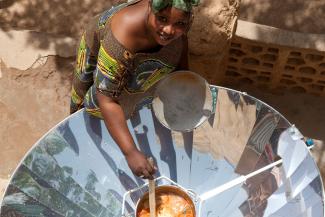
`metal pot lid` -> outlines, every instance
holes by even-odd
[[[209,118],[212,112],[212,97],[209,85],[204,78],[193,72],[189,71],[176,71],[166,77],[161,81],[159,83],[154,94],[153,105],[153,111],[158,120],[166,127],[172,130],[184,132],[193,130],[202,124],[208,118]]]

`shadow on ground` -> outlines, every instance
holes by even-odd
[[[0,0],[0,31],[6,32],[10,38],[11,36],[9,30],[31,30],[26,39],[26,44],[42,50],[47,50],[51,44],[55,43],[54,46],[56,51],[64,49],[75,50],[75,45],[64,41],[65,40],[57,40],[57,42],[53,42],[53,37],[70,37],[78,39],[84,26],[90,18],[117,3],[120,1],[118,0],[81,1],[75,0],[53,0],[49,1],[39,0]],[[45,34],[44,36],[35,38],[35,34],[39,33]],[[46,37],[46,35],[50,36],[52,37]]]
[[[308,1],[302,0],[288,0],[276,1],[262,0],[258,1],[254,0],[242,0],[240,7],[240,14],[239,19],[275,27],[282,29],[293,31],[306,33],[325,34],[325,23],[321,21],[325,19],[325,1],[313,0]]]

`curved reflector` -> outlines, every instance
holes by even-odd
[[[158,185],[173,184],[185,190],[192,197],[198,217],[214,216],[225,217],[256,216],[261,217],[296,216],[320,217],[324,215],[323,190],[322,183],[318,169],[299,133],[283,116],[266,104],[248,95],[221,87],[211,86],[214,98],[215,113],[194,131],[181,133],[167,129],[155,118],[150,103],[142,105],[128,121],[128,126],[137,145],[142,152],[154,158],[159,170],[156,175]],[[82,110],[66,119],[51,130],[35,144],[20,164],[13,175],[5,194],[1,207],[1,217],[18,216],[69,216],[110,217],[133,216],[138,201],[147,190],[147,181],[133,175],[118,147],[107,132],[104,122],[92,117]]]

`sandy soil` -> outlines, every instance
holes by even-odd
[[[0,129],[1,142],[0,163],[0,178],[7,178],[12,172],[20,160],[29,148],[47,131],[66,116],[68,115],[69,105],[69,95],[72,66],[72,59],[56,57],[49,57],[45,65],[35,69],[24,71],[2,67],[2,78],[0,78],[0,92],[2,93],[0,97],[0,120],[1,124]]]

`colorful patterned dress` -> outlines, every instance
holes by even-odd
[[[105,95],[113,98],[120,102],[134,101],[141,93],[145,93],[164,76],[169,73],[175,70],[179,63],[184,45],[182,38],[176,39],[166,46],[155,52],[145,53],[131,53],[120,44],[114,36],[110,27],[111,19],[114,13],[131,4],[136,4],[139,0],[128,3],[124,3],[108,10],[97,16],[91,21],[81,37],[80,45],[78,51],[77,60],[72,87],[70,112],[73,113],[81,108],[85,107],[86,111],[95,116],[102,118],[98,103],[96,96],[96,90]],[[131,109],[122,107],[124,110]]]

